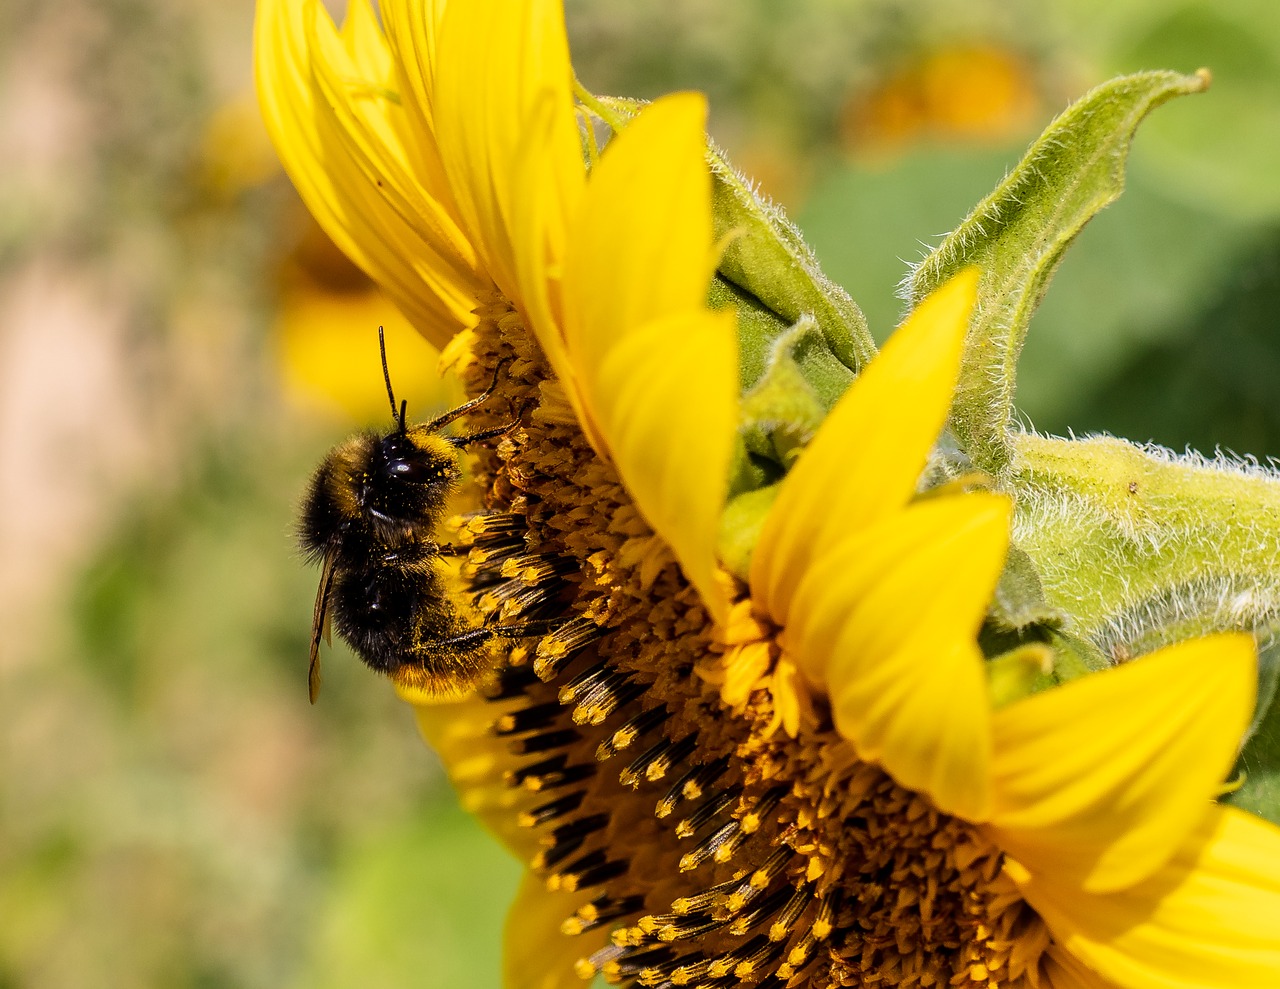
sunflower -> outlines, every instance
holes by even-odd
[[[317,2],[261,0],[257,40],[261,99],[284,164],[320,222],[480,391],[494,374],[521,423],[477,457],[471,473],[485,510],[456,520],[454,538],[471,549],[462,576],[481,613],[505,622],[535,618],[553,630],[496,658],[491,684],[448,704],[400,684],[465,800],[531,867],[508,923],[507,985],[559,989],[602,975],[608,983],[649,986],[1275,986],[1280,978],[1280,833],[1268,823],[1214,803],[1252,709],[1256,658],[1247,636],[1219,636],[1176,646],[1107,672],[996,708],[975,637],[1007,553],[1010,505],[1002,494],[943,490],[917,495],[921,472],[946,417],[977,281],[968,271],[923,302],[840,400],[781,484],[761,528],[744,582],[725,575],[714,555],[737,414],[733,317],[704,306],[715,261],[701,98],[685,93],[650,104],[600,151],[575,103],[559,2],[382,3],[383,31],[365,0],[355,0],[339,33]],[[476,429],[497,426],[504,416],[479,412]]]

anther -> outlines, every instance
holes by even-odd
[[[530,863],[532,869],[536,871],[542,871],[553,867],[581,848],[585,840],[584,836],[574,836],[548,848],[544,848],[534,855]]]
[[[700,958],[695,961],[681,960],[685,962],[672,970],[671,977],[671,983],[675,986],[687,986],[706,975],[711,963],[710,959]]]
[[[783,953],[784,946],[770,941],[762,936],[758,936],[733,953],[737,961],[732,973],[736,980],[747,980],[755,976],[764,968],[770,965]]]
[[[741,876],[734,879],[712,886],[694,895],[678,898],[672,902],[671,909],[674,914],[683,916],[712,907],[719,901],[724,899],[741,885]]]
[[[753,927],[763,920],[775,914],[787,901],[791,892],[789,888],[783,886],[766,896],[750,910],[736,917],[730,925],[729,932],[736,936],[743,936]]]
[[[755,832],[774,810],[789,791],[789,786],[775,786],[762,795],[755,804],[742,818],[742,828],[745,834],[751,834]]]
[[[652,783],[664,778],[673,767],[681,765],[697,748],[697,735],[692,733],[659,753],[644,766],[644,778]]]
[[[635,759],[620,773],[620,780],[623,785],[636,788],[645,777],[649,766],[661,757],[671,748],[673,743],[665,736]]]
[[[533,827],[559,818],[577,809],[585,799],[585,791],[577,791],[541,805],[529,811],[521,812],[517,818],[518,825],[527,828]]]
[[[669,790],[659,802],[655,810],[656,815],[660,820],[670,815],[683,799],[698,799],[702,794],[704,788],[712,783],[723,774],[730,762],[722,757],[704,766],[696,766],[687,771]]]
[[[567,935],[576,935],[629,915],[643,908],[643,897],[636,895],[616,898],[603,895],[576,909],[574,915],[563,922],[560,930]]]
[[[500,621],[511,621],[525,615],[539,605],[549,600],[553,589],[547,585],[527,586],[517,581],[507,580],[486,591],[477,598],[477,608],[486,616],[497,614]]]
[[[571,783],[575,783],[594,775],[594,767],[590,765],[567,765],[567,755],[562,754],[506,773],[503,778],[509,786],[520,786],[535,792],[557,788]]]
[[[602,628],[590,619],[578,615],[553,631],[540,640],[532,670],[544,682],[553,679],[577,653],[603,634]]]
[[[770,926],[768,934],[770,940],[777,942],[783,942],[790,936],[797,921],[813,898],[813,891],[811,886],[801,886],[792,893],[787,901],[778,912]]]
[[[595,754],[597,761],[606,761],[632,745],[635,741],[661,725],[670,717],[670,711],[663,705],[648,710],[632,717],[597,747]]]
[[[490,513],[467,516],[455,516],[449,520],[449,526],[457,532],[459,541],[465,545],[470,545],[487,542],[522,538],[527,529],[525,515],[514,513]]]
[[[777,948],[765,938],[761,936],[757,936],[745,944],[723,956],[712,961],[707,974],[714,979],[724,978],[732,973],[740,965],[744,964],[757,952],[763,947],[768,951]]]
[[[766,889],[770,887],[778,876],[782,874],[796,854],[789,846],[783,845],[774,850],[761,866],[744,881],[738,883],[728,897],[726,903],[726,910],[731,914],[737,914]]]
[[[624,675],[602,660],[581,673],[559,690],[558,697],[559,703],[564,706],[574,704],[587,695],[601,684],[621,679]]]
[[[575,724],[597,726],[603,723],[610,715],[644,695],[650,689],[645,684],[625,679],[619,683],[602,684],[588,695],[573,711],[572,719]]]
[[[585,981],[591,980],[602,971],[605,965],[625,954],[627,949],[608,944],[587,958],[579,959],[574,966],[575,974]]]
[[[644,968],[672,960],[672,950],[663,946],[638,953],[631,952],[607,961],[602,967],[602,973],[607,980],[637,975]]]
[[[678,823],[675,830],[676,836],[682,839],[692,837],[699,829],[731,806],[741,794],[741,787],[734,786],[711,795],[688,817]]]
[[[589,888],[609,881],[625,873],[629,867],[629,860],[608,860],[604,849],[598,849],[582,856],[569,865],[564,871],[548,877],[547,884],[548,889],[554,891],[558,889],[569,891]]]
[[[681,872],[691,871],[717,854],[718,850],[733,839],[740,829],[740,824],[737,820],[727,822],[700,843],[692,850],[680,859],[678,867]]]
[[[570,575],[578,570],[578,564],[571,558],[556,556],[513,556],[503,561],[500,572],[503,577],[515,580],[527,585],[537,585],[547,581]]]

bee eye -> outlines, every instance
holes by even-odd
[[[433,464],[420,460],[396,460],[388,463],[387,468],[389,474],[399,479],[415,483],[427,483],[439,479],[441,475],[439,469]]]

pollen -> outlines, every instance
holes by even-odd
[[[778,633],[740,594],[726,629],[718,632],[666,547],[649,531],[610,465],[600,458],[565,411],[563,392],[518,316],[497,299],[481,309],[464,375],[474,390],[488,383],[500,363],[499,401],[469,417],[474,430],[495,428],[520,409],[520,425],[477,456],[471,472],[483,491],[482,510],[453,520],[454,540],[468,555],[462,571],[480,610],[493,620],[539,630],[526,652],[506,650],[486,692],[492,712],[491,739],[514,822],[534,840],[528,863],[565,907],[556,934],[582,943],[577,975],[625,987],[754,985],[763,987],[914,986],[1033,987],[1043,984],[1048,932],[1004,874],[1001,854],[971,824],[949,817],[852,754],[820,703],[798,691]]]

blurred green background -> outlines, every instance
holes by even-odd
[[[396,384],[420,414],[452,400],[429,352],[309,223],[267,147],[251,100],[249,0],[6,0],[0,25],[0,988],[497,987],[502,917],[519,868],[457,808],[407,709],[339,647],[328,658],[321,704],[306,704],[305,651],[316,578],[293,548],[291,513],[311,466],[348,430],[385,419],[373,328],[387,322]],[[1145,68],[1214,69],[1211,92],[1164,108],[1139,132],[1126,195],[1087,229],[1062,268],[1030,333],[1018,401],[1027,422],[1044,431],[1111,431],[1136,439],[1265,458],[1280,451],[1280,29],[1280,16],[1269,2],[1212,3],[823,0],[690,0],[677,4],[568,0],[568,20],[579,74],[593,90],[644,96],[693,87],[711,94],[715,138],[802,224],[830,274],[853,293],[882,339],[901,315],[894,289],[907,267],[987,193],[1059,108],[1111,74]]]

